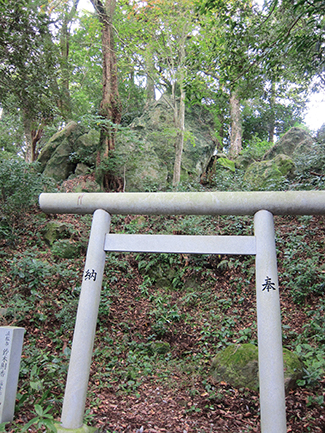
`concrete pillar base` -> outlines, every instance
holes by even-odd
[[[58,423],[56,423],[55,426],[57,429],[57,433],[99,433],[99,430],[95,427],[91,427],[84,425],[82,427],[73,429],[69,429],[62,427],[62,425]]]

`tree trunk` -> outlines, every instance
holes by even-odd
[[[115,148],[115,143],[116,127],[113,126],[121,122],[121,104],[118,89],[118,82],[116,56],[114,46],[114,32],[112,23],[116,5],[116,0],[107,0],[104,4],[100,1],[96,0],[91,0],[94,7],[97,12],[102,25],[102,44],[103,66],[103,85],[102,100],[100,106],[100,114],[114,125],[107,125],[103,126],[101,132],[101,142],[102,154],[100,159],[108,157],[109,152]]]
[[[71,119],[72,112],[71,105],[70,88],[69,90],[70,82],[69,57],[70,27],[71,23],[76,13],[79,1],[80,0],[74,0],[73,4],[70,10],[66,10],[63,14],[62,19],[62,26],[60,32],[60,64],[62,80],[60,91],[61,96],[59,102],[59,107],[62,115],[64,119],[69,120]]]
[[[186,25],[182,30],[178,43],[179,49],[178,58],[179,56],[178,65],[178,72],[175,77],[176,79],[172,84],[172,96],[174,103],[174,121],[177,132],[175,147],[175,156],[173,178],[173,186],[177,186],[180,181],[181,167],[182,155],[184,146],[185,124],[185,99],[186,95],[185,90],[185,60],[186,56],[185,47],[187,31]],[[178,84],[180,92],[179,107],[177,107],[176,90],[176,83]]]
[[[270,101],[270,119],[268,127],[268,139],[269,143],[274,143],[275,129],[275,114],[274,110],[275,106],[275,84],[276,83],[272,82],[270,98],[269,103]]]
[[[38,143],[42,137],[43,133],[43,127],[42,123],[38,125],[37,129],[33,129],[32,126],[33,122],[26,116],[23,120],[25,139],[26,143],[25,162],[32,162],[36,161],[39,153],[36,148]]]
[[[180,181],[181,165],[182,155],[184,144],[185,122],[185,92],[182,83],[181,88],[181,92],[179,105],[179,109],[177,109],[177,105],[175,105],[174,115],[174,119],[175,125],[177,129],[177,134],[175,146],[175,156],[173,178],[173,186],[176,186]]]
[[[146,80],[146,94],[147,104],[148,104],[155,101],[155,89],[153,76],[154,76],[153,54],[151,50],[147,50],[145,58]]]
[[[230,158],[236,158],[242,149],[242,127],[241,120],[240,103],[237,91],[231,91],[230,104],[231,125],[230,148]]]
[[[25,161],[28,162],[32,162],[32,148],[31,129],[31,124],[30,120],[26,117],[24,115],[23,123],[24,129],[24,133],[26,145],[26,151],[24,157]]]
[[[146,93],[147,103],[150,103],[155,101],[155,92],[154,81],[150,72],[148,73],[147,74],[146,89]]]

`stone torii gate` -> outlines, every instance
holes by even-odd
[[[273,215],[310,215],[325,214],[325,191],[289,191],[285,192],[237,192],[143,193],[64,193],[58,194],[42,193],[39,200],[41,209],[47,213],[93,214],[92,223],[77,314],[62,412],[61,422],[57,427],[59,433],[94,433],[99,430],[83,424],[85,405],[103,275],[106,251],[183,253],[202,254],[250,254],[256,256],[256,288],[260,401],[262,433],[287,433],[286,423],[280,306]],[[139,235],[109,234],[110,214],[163,215],[254,215],[254,236],[196,236],[174,235]]]

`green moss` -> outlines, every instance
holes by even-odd
[[[52,250],[52,254],[55,256],[67,259],[71,259],[79,256],[80,252],[80,246],[79,244],[75,242],[71,242],[68,240],[58,240],[53,243]]]
[[[67,238],[71,236],[71,229],[67,224],[56,221],[52,221],[47,224],[46,225],[42,231],[44,240],[50,245],[54,245],[53,244],[56,240],[61,239]]]
[[[219,158],[218,158],[217,162],[223,167],[230,170],[230,171],[235,172],[235,162],[223,157]]]
[[[254,390],[258,390],[258,348],[252,344],[247,343],[240,345],[231,345],[217,355],[212,362],[212,376],[218,381],[225,381],[237,388],[248,388]]]
[[[217,354],[212,363],[211,372],[212,376],[218,381],[225,381],[233,386],[237,388],[248,388],[257,391],[259,387],[258,378],[258,348],[252,344],[244,344],[240,345],[231,345]],[[302,376],[303,372],[302,365],[297,355],[283,348],[284,372],[285,388],[286,392],[296,387],[296,383]]]
[[[240,366],[244,366],[249,362],[257,359],[258,355],[258,351],[257,347],[249,343],[239,345],[230,345],[225,349],[216,357],[219,361],[228,366],[234,364]]]
[[[295,165],[291,158],[286,155],[282,154],[278,154],[273,160],[273,161],[283,176],[286,176],[294,173]]]
[[[284,348],[283,350],[284,372],[285,387],[287,391],[291,389],[294,389],[298,380],[302,379],[303,375],[303,366],[297,355],[289,350]]]

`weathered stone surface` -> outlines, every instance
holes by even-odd
[[[219,352],[212,362],[211,372],[213,377],[218,381],[224,381],[230,384],[236,388],[241,388],[245,387],[254,390],[258,390],[258,351],[257,347],[251,344],[240,344],[236,345],[228,345],[223,351]]]
[[[318,131],[317,134],[316,138],[318,143],[320,143],[325,144],[325,122]]]
[[[75,173],[74,171],[75,176],[83,176],[90,173],[90,167],[87,165],[82,163],[78,163],[75,169]]]
[[[59,182],[65,180],[70,174],[74,172],[75,164],[70,160],[70,156],[73,150],[72,146],[67,139],[64,139],[62,143],[56,148],[51,157],[48,161],[44,169],[43,174],[48,177],[52,178]]]
[[[257,161],[250,164],[246,171],[244,178],[245,182],[247,182],[253,190],[260,190],[274,185],[275,186],[280,182],[285,180],[285,178],[293,174],[295,166],[294,163],[290,157],[283,154],[278,154],[271,160]]]
[[[89,173],[89,167],[93,168],[95,164],[96,152],[98,148],[99,138],[99,132],[95,130],[91,130],[86,133],[83,127],[75,122],[70,122],[60,131],[55,134],[47,143],[41,153],[38,159],[41,169],[46,176],[51,177],[60,182],[68,178],[72,174],[79,175]]]
[[[0,327],[0,342],[1,364],[1,382],[0,405],[0,423],[5,423],[13,421],[15,405],[19,372],[23,340],[25,330],[24,328],[9,326]]]
[[[62,239],[54,242],[52,246],[52,253],[53,255],[61,258],[70,259],[78,257],[80,254],[80,246],[77,242],[72,242],[66,239]]]
[[[170,344],[167,342],[160,341],[156,341],[151,343],[150,348],[153,353],[164,354],[170,352]]]
[[[295,167],[294,163],[290,157],[284,154],[279,154],[275,156],[272,161],[277,167],[283,176],[285,176],[289,177],[294,174]]]
[[[53,135],[44,147],[41,152],[38,158],[38,163],[39,161],[42,171],[43,171],[47,163],[50,159],[57,148],[64,142],[68,141],[69,136],[77,129],[78,125],[75,121],[71,121],[60,131]]]
[[[96,162],[96,156],[98,148],[100,137],[100,132],[96,130],[91,130],[86,133],[80,136],[76,137],[76,139],[73,143],[73,149],[74,151],[73,156],[73,160],[78,163],[82,163],[88,167],[94,167]],[[75,172],[76,176],[79,174]]]
[[[287,349],[283,348],[284,375],[285,387],[286,392],[297,387],[297,381],[302,379],[303,375],[303,365],[296,354],[292,352]]]
[[[117,144],[117,150],[124,158],[126,162],[119,175],[125,179],[126,191],[147,191],[164,189],[173,177],[173,170],[175,155],[175,140],[177,132],[173,120],[173,113],[168,96],[164,96],[149,106],[140,118],[135,119],[131,125],[134,135],[134,139],[124,139],[120,137]],[[185,117],[186,137],[182,156],[181,181],[187,180],[190,175],[198,179],[205,169],[214,151],[216,145],[213,132],[213,122],[206,111],[200,111],[196,107],[187,111]]]
[[[280,154],[284,154],[288,156],[294,157],[294,154],[298,154],[302,152],[306,153],[311,151],[314,141],[308,132],[303,129],[296,127],[292,127],[287,133],[283,135],[273,147],[265,153],[263,159],[268,160],[273,159],[276,155]]]
[[[71,228],[67,224],[57,221],[52,221],[48,223],[47,223],[45,227],[42,229],[42,234],[44,239],[49,245],[53,245],[53,244],[56,240],[61,239],[69,238],[71,235]]]
[[[170,266],[165,263],[161,262],[162,263],[156,263],[155,266],[150,267],[147,271],[145,268],[140,269],[140,272],[149,276],[155,287],[159,288],[168,289],[173,289],[173,282],[178,272],[176,267]]]
[[[214,379],[218,381],[224,381],[236,388],[248,388],[257,391],[259,387],[258,378],[258,348],[252,344],[247,343],[227,346],[223,351],[219,352],[212,362],[211,373]],[[285,392],[295,388],[298,380],[302,378],[303,371],[303,367],[297,355],[284,348],[283,351]]]
[[[149,105],[141,117],[135,119],[130,126],[133,134],[118,134],[113,164],[114,174],[120,177],[123,181],[125,191],[152,191],[164,189],[172,180],[175,155],[175,141],[177,134],[177,130],[174,125],[174,114],[171,104],[170,96],[164,95],[160,100]],[[99,132],[94,130],[85,133],[85,128],[74,122],[70,122],[65,128],[54,135],[45,146],[38,159],[43,173],[59,182],[66,180],[70,175],[85,175],[87,171],[86,166],[95,169],[99,138]],[[187,110],[185,120],[186,135],[182,157],[181,176],[182,181],[186,180],[191,176],[199,180],[199,176],[204,172],[216,145],[213,120],[207,111],[196,106]]]
[[[235,172],[235,162],[224,157],[221,157],[217,159],[217,163],[226,169],[231,170],[229,171]]]

